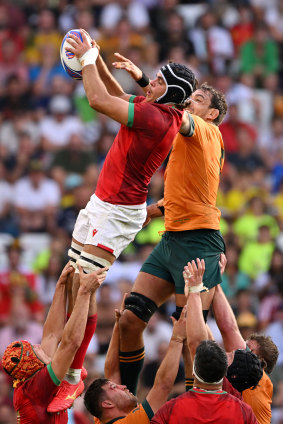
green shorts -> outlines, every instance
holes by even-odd
[[[154,249],[142,266],[141,271],[145,272],[163,279],[175,284],[175,289],[177,294],[184,294],[184,288],[183,270],[188,261],[194,260],[197,258],[205,260],[205,271],[203,281],[204,285],[209,289],[222,282],[219,264],[220,254],[225,252],[225,244],[219,230],[203,229],[205,230],[192,230],[177,232],[165,232],[160,242]]]

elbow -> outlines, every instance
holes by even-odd
[[[93,95],[92,97],[88,99],[89,101],[89,103],[90,107],[97,111],[100,111],[101,103],[100,99],[99,101],[99,96],[97,95]]]
[[[78,350],[81,345],[81,338],[80,338],[73,336],[66,338],[65,339],[63,335],[63,338],[61,342],[62,347],[67,349],[74,353]]]

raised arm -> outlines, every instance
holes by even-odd
[[[192,360],[194,359],[195,353],[198,346],[201,341],[209,339],[207,328],[203,317],[201,297],[200,294],[203,288],[202,279],[205,269],[205,263],[203,259],[201,261],[198,257],[196,261],[188,262],[188,265],[184,267],[185,293],[187,300],[187,324],[186,328],[187,334],[187,341]]]
[[[80,266],[80,285],[77,296],[71,316],[65,326],[61,342],[52,359],[51,363],[52,369],[58,379],[62,380],[71,364],[76,352],[81,345],[84,335],[89,309],[89,303],[91,295],[96,291],[105,278],[104,274],[105,268],[103,268],[90,274],[84,274],[82,269]]]
[[[220,285],[217,285],[215,291],[213,302],[213,310],[215,319],[222,336],[224,344],[226,351],[232,351],[238,349],[246,349],[246,344],[239,330],[234,313]]]
[[[123,299],[120,310],[115,309],[115,324],[113,330],[111,339],[109,345],[105,361],[104,370],[104,377],[120,385],[121,383],[120,367],[119,354],[120,341],[119,328],[119,320],[123,312],[125,300],[128,294],[125,292]]]
[[[184,307],[178,322],[172,316],[173,326],[173,330],[171,340],[170,340],[167,352],[157,372],[153,386],[146,398],[154,413],[166,402],[169,394],[174,384],[178,370],[183,347],[183,343],[186,338],[186,307]]]
[[[89,40],[86,36],[84,32],[81,32],[83,42],[73,34],[70,34],[68,41],[71,46],[67,48],[81,61],[82,69],[83,83],[88,101],[91,107],[97,111],[106,115],[120,123],[126,125],[128,121],[129,102],[124,100],[123,99],[109,94],[109,93],[99,74],[96,62],[97,58],[97,47],[93,48]]]
[[[43,328],[43,334],[41,344],[41,346],[45,353],[50,357],[52,357],[57,348],[58,344],[61,339],[65,324],[66,318],[66,307],[67,291],[66,286],[69,275],[73,272],[73,268],[68,262],[62,272],[57,282],[55,291],[51,305]]]

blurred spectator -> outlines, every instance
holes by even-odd
[[[92,195],[95,187],[94,180],[91,189],[87,186],[82,184],[82,180],[80,176],[76,175],[69,175],[66,180],[65,184],[66,194],[68,195],[63,198],[63,203],[65,203],[59,212],[57,219],[58,230],[60,234],[64,233],[70,237],[72,236],[73,231],[77,216],[80,210],[84,208],[89,200],[91,193]],[[65,198],[68,196],[68,199]]]
[[[278,48],[275,41],[271,37],[267,26],[263,23],[257,25],[254,32],[253,38],[242,45],[240,57],[240,70],[244,75],[248,75],[252,80],[252,85],[257,88],[265,88],[275,92],[278,81],[279,59],[278,52]]]
[[[227,119],[221,124],[219,128],[221,132],[224,142],[225,148],[225,152],[228,156],[230,153],[237,152],[239,148],[238,137],[238,133],[239,129],[244,129],[245,132],[249,134],[252,144],[254,145],[256,141],[257,137],[257,132],[254,126],[240,120],[238,112],[237,104],[229,104],[229,114]]]
[[[246,340],[256,331],[257,327],[257,319],[255,315],[253,313],[249,312],[243,312],[238,315],[237,319],[237,323],[241,334],[244,340]]]
[[[22,254],[22,249],[17,239],[12,244],[7,247],[8,264],[6,269],[2,270],[0,274],[0,323],[6,323],[9,318],[9,315],[15,302],[27,305],[34,319],[40,320],[42,317],[42,305],[38,300],[38,296],[36,292],[37,283],[35,274],[30,270],[24,267],[21,262]]]
[[[237,9],[239,14],[238,21],[230,30],[234,45],[236,54],[238,53],[240,49],[243,44],[251,39],[254,31],[254,27],[253,16],[251,8],[246,4],[240,3]]]
[[[19,217],[19,224],[22,232],[27,232],[31,231],[36,232],[41,232],[48,231],[52,232],[55,228],[55,214],[60,201],[60,192],[57,183],[47,177],[42,164],[40,161],[35,160],[30,163],[28,175],[20,179],[15,185],[14,200],[14,204],[17,210]]]
[[[35,65],[36,64],[42,63],[44,48],[47,44],[53,46],[59,58],[59,51],[62,39],[61,35],[58,31],[56,27],[56,21],[54,12],[50,9],[42,8],[39,12],[37,16],[35,17],[36,29],[34,36],[26,50],[26,58],[29,64]]]
[[[155,377],[158,369],[168,350],[168,345],[167,341],[161,341],[158,346],[157,355],[157,359],[146,363],[141,374],[139,383],[143,390],[143,395],[147,395],[148,391],[153,387]],[[184,392],[185,383],[185,375],[183,363],[181,361],[179,368],[172,391],[175,395],[176,393],[180,394]],[[139,397],[144,397],[140,393],[139,389]]]
[[[107,31],[107,33],[113,34],[116,26],[120,20],[124,17],[135,30],[142,31],[146,29],[149,24],[149,17],[148,12],[145,6],[140,2],[136,0],[121,0],[118,2],[111,2],[104,7],[101,14],[100,19],[100,24],[102,29]]]
[[[227,29],[218,25],[216,21],[216,14],[212,11],[209,10],[202,15],[194,28],[190,30],[189,36],[193,43],[195,52],[196,55],[201,62],[201,70],[205,75],[225,74],[229,68],[229,65],[234,55],[234,49],[231,35]]]
[[[12,185],[8,183],[5,177],[5,169],[2,162],[0,162],[0,196],[1,200],[0,205],[0,233],[3,232],[14,234],[17,232],[17,228],[14,215],[13,214],[13,210],[12,206],[13,202],[13,196]]]
[[[239,260],[239,268],[242,272],[247,274],[250,278],[254,279],[261,273],[267,271],[270,265],[271,260],[273,252],[275,248],[275,244],[273,240],[271,235],[270,228],[266,225],[261,225],[258,229],[258,237],[257,241],[252,241],[247,243],[244,247],[241,253]]]
[[[146,328],[144,332],[144,342],[147,360],[152,361],[158,359],[158,349],[161,343],[165,341],[168,344],[169,343],[172,331],[172,327],[169,323],[164,321],[160,319],[160,317],[157,312],[150,318],[150,319]]]
[[[279,352],[278,362],[277,365],[283,367],[283,336],[282,338],[283,332],[283,302],[281,301],[278,306],[276,311],[275,318],[274,322],[268,325],[265,331],[266,335],[270,336],[275,344],[277,345]]]
[[[237,141],[237,149],[227,153],[227,161],[235,167],[239,171],[244,171],[253,172],[259,168],[264,168],[264,163],[262,159],[258,153],[255,147],[255,134],[248,125],[240,125],[235,131],[235,137]]]
[[[251,198],[246,205],[246,209],[238,219],[236,219],[233,225],[233,229],[235,233],[239,238],[242,246],[246,241],[256,240],[258,236],[260,226],[268,226],[272,240],[279,234],[279,227],[277,222],[275,218],[270,215],[268,209],[267,205],[262,196],[257,195]]]
[[[227,247],[226,253],[227,263],[225,270],[222,277],[222,288],[231,305],[235,307],[235,301],[236,301],[235,297],[238,291],[242,289],[247,289],[250,287],[251,283],[250,279],[248,275],[240,271],[238,265],[240,250],[238,246],[229,244]]]
[[[70,99],[66,96],[60,95],[55,95],[50,101],[49,107],[51,115],[43,118],[40,124],[40,129],[41,141],[43,149],[47,151],[56,151],[68,145],[70,138],[73,134],[81,135],[83,130],[82,124],[78,117],[70,115],[72,106]]]
[[[30,344],[38,344],[41,342],[42,332],[42,325],[31,320],[30,312],[28,308],[25,304],[19,301],[15,302],[12,308],[11,313],[9,324],[0,330],[0,337],[1,341],[0,350],[0,357],[2,357],[6,346],[15,340],[30,340]]]
[[[275,288],[276,280],[277,282],[279,278],[283,280],[283,255],[280,249],[276,248],[273,252],[269,268],[266,272],[259,274],[255,281],[253,288],[258,294],[260,300],[268,294],[272,294],[276,291]]]
[[[84,174],[89,166],[93,164],[96,160],[95,154],[86,149],[83,143],[83,140],[80,134],[72,134],[69,140],[67,147],[57,151],[54,155],[53,161],[51,165],[52,171],[52,176],[58,183],[62,187],[66,178],[68,174]]]

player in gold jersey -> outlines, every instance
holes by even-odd
[[[213,295],[215,286],[221,282],[219,263],[221,253],[225,252],[225,245],[219,230],[220,226],[220,212],[216,207],[216,199],[220,175],[223,166],[224,152],[224,145],[218,126],[222,121],[227,111],[227,105],[223,94],[206,84],[202,84],[191,96],[186,105],[187,123],[175,137],[165,176],[164,203],[148,206],[148,219],[160,216],[165,209],[165,232],[162,239],[145,262],[136,280],[131,294],[126,301],[125,312],[120,321],[120,366],[122,381],[133,391],[144,359],[143,333],[148,321],[157,308],[167,300],[172,294],[176,292],[176,318],[186,302],[184,295],[184,284],[182,272],[184,265],[196,257],[205,258],[206,270],[204,277],[205,291],[202,296],[204,315],[206,317]],[[133,69],[134,64],[124,66],[125,70]]]

